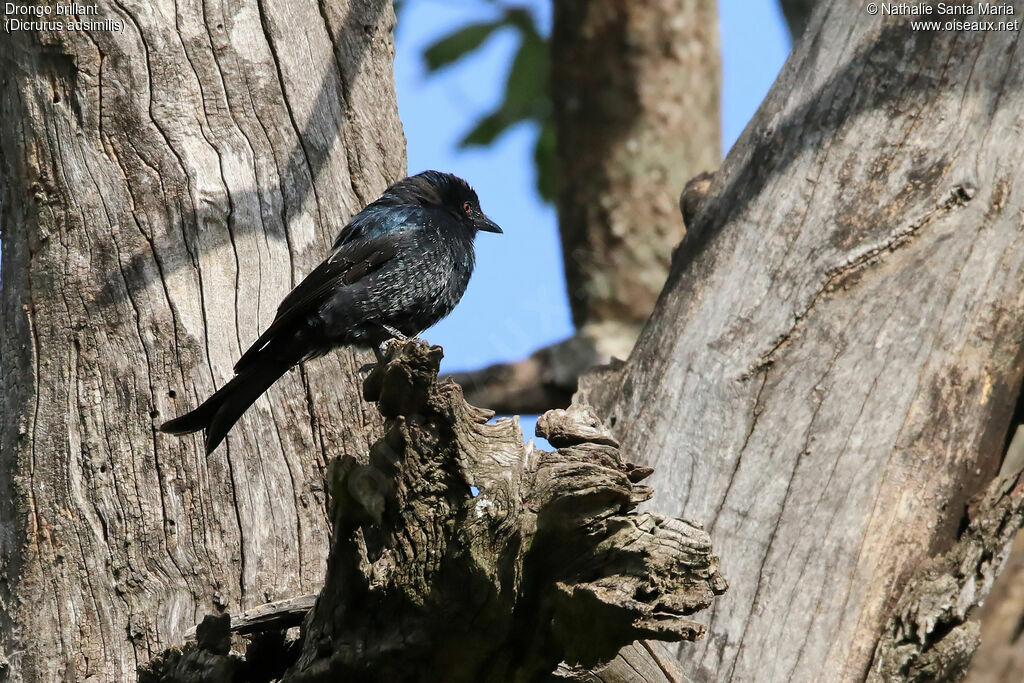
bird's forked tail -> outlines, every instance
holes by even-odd
[[[186,414],[163,423],[159,428],[163,432],[178,435],[206,429],[205,438],[206,453],[210,454],[224,439],[230,429],[242,415],[256,400],[262,394],[288,370],[291,364],[277,362],[271,359],[250,364],[198,407]]]

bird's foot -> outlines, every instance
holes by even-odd
[[[429,346],[429,342],[419,337],[409,337],[402,335],[404,336],[396,336],[386,340],[380,344],[376,351],[382,354],[386,353],[389,346],[396,345],[402,345],[410,343],[425,346]]]
[[[393,332],[395,336],[371,347],[378,363],[365,365],[360,370],[377,366],[384,366],[387,362],[387,356],[391,353],[390,348],[396,345],[401,346],[410,343],[425,346],[430,346],[427,341],[418,337],[408,337],[395,330],[388,328],[389,333]]]

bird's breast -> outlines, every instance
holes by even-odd
[[[460,300],[466,290],[474,265],[472,246],[467,251],[460,243],[448,242],[436,246],[433,253],[414,277],[422,280],[424,284],[422,304],[431,319],[430,323],[421,329],[428,327],[448,315]]]
[[[396,258],[393,267],[382,273],[371,288],[370,317],[376,318],[408,336],[416,336],[448,315],[463,296],[472,273],[474,261],[471,241],[468,246],[440,235],[427,235],[409,244]]]

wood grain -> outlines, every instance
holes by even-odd
[[[454,683],[546,680],[563,659],[562,679],[594,680],[587,671],[613,659],[637,673],[654,649],[630,645],[640,637],[671,642],[700,638],[703,629],[689,617],[705,608],[727,588],[705,531],[685,521],[633,510],[652,493],[641,481],[652,473],[621,459],[616,444],[587,406],[576,405],[540,417],[538,429],[558,450],[550,453],[525,443],[515,417],[490,422],[493,412],[467,405],[458,384],[437,380],[442,349],[417,342],[394,343],[363,385],[366,399],[376,402],[385,421],[384,436],[372,445],[368,460],[346,456],[333,460],[329,468],[333,538],[325,584],[303,625],[298,648],[278,648],[283,681],[367,680]],[[253,665],[251,644],[244,659],[227,653],[232,630],[282,632],[295,605],[265,605],[262,620],[207,617],[197,628],[195,643],[161,653],[145,671],[145,681],[173,683],[214,680],[217,671],[227,671],[237,681]],[[667,662],[654,670],[672,670]]]
[[[714,605],[707,640],[679,648],[682,670],[693,680],[859,680],[866,676],[892,610],[925,562],[953,547],[968,526],[967,501],[988,485],[1000,465],[1024,367],[1024,253],[1022,156],[1024,56],[1018,31],[913,31],[904,17],[869,17],[858,3],[822,2],[801,44],[718,174],[677,258],[667,286],[633,355],[608,388],[591,393],[630,457],[655,468],[653,510],[702,521],[710,532],[732,590]],[[922,641],[936,647],[947,625],[924,621]],[[998,558],[1006,549],[992,546],[985,551]]]
[[[219,0],[203,3],[99,1],[99,17],[124,21],[125,31],[13,33],[4,37],[2,90],[3,218],[0,468],[3,578],[0,644],[10,680],[134,680],[136,667],[211,611],[244,608],[316,589],[322,580],[328,533],[323,476],[327,453],[363,451],[374,436],[358,394],[357,357],[338,353],[287,375],[244,418],[221,449],[205,459],[199,437],[180,440],[157,433],[154,425],[195,405],[231,377],[233,362],[273,317],[278,300],[320,259],[346,218],[404,172],[404,145],[392,83],[394,13],[386,0]]]

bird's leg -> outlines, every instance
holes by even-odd
[[[392,341],[407,342],[411,341],[427,343],[418,338],[410,338],[395,327],[386,323],[377,323],[383,331],[384,331],[392,338],[385,340],[378,345],[371,346],[376,358],[378,367],[384,365],[386,361],[383,350]],[[372,366],[363,366],[365,368]]]
[[[394,327],[385,323],[380,323],[381,326],[393,339],[403,343],[411,341],[426,344],[425,341],[416,337],[409,337]],[[381,346],[388,344],[385,341]]]
[[[414,341],[428,346],[428,343],[423,339],[418,337],[409,337],[390,325],[385,324],[381,324],[382,328],[396,339],[403,342]]]
[[[372,371],[376,367],[380,367],[386,364],[386,359],[383,350],[392,339],[386,339],[378,344],[370,344],[370,348],[374,354],[377,363],[369,363],[364,365],[359,368],[359,373]],[[408,341],[407,337],[395,328],[385,323],[377,323],[379,327],[393,338],[402,341]]]
[[[394,338],[400,341],[409,341],[409,338],[401,332],[392,326],[385,323],[381,323],[381,327],[389,334]]]

